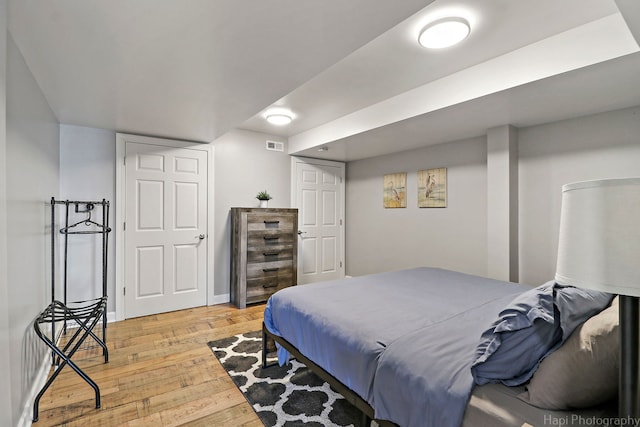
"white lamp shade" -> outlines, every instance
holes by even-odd
[[[562,189],[562,202],[557,265],[555,280],[561,284],[630,296],[640,296],[640,178],[625,178],[582,182],[564,185]]]

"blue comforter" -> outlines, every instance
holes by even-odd
[[[390,420],[401,426],[420,426],[457,427],[461,425],[464,414],[474,383],[470,368],[476,356],[475,350],[482,332],[494,319],[497,313],[514,298],[514,294],[507,295],[490,301],[478,299],[478,306],[403,335],[389,345],[379,359],[375,376],[373,400],[375,407],[376,418]],[[470,292],[470,297],[479,296],[474,292]],[[514,290],[519,289],[519,285],[512,285]]]
[[[470,369],[480,335],[494,319],[501,308],[530,287],[440,269],[418,268],[290,288],[279,291],[269,299],[265,312],[265,324],[271,332],[286,339],[304,354],[362,397],[375,409],[376,418],[390,420],[404,427],[455,427],[460,425],[473,385]],[[279,352],[280,363],[286,363],[288,355],[282,348]]]

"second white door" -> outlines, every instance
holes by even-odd
[[[305,284],[336,279],[344,277],[344,173],[345,169],[343,163],[320,160],[295,158],[294,163],[294,206],[299,209],[298,274],[298,284]]]
[[[125,314],[128,318],[206,305],[207,291],[207,152],[195,149],[179,148],[126,141],[125,182],[126,187],[125,270]]]

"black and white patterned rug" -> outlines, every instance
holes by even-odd
[[[325,382],[296,360],[292,360],[289,364],[281,367],[277,364],[264,369],[261,368],[262,334],[260,330],[207,343],[227,372],[251,405],[265,426],[292,427],[351,426],[356,427],[360,425],[361,413],[337,393]]]

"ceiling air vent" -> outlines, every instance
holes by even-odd
[[[284,150],[284,144],[283,142],[271,141],[267,140],[266,143],[266,148],[267,150],[283,152]]]

